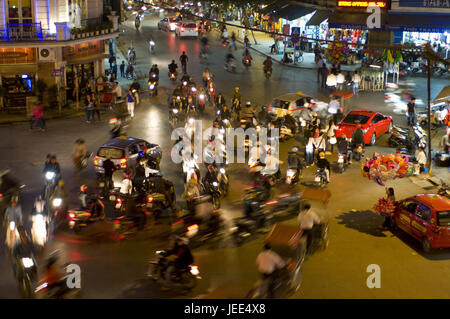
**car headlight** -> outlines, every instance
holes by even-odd
[[[46,172],[45,176],[47,180],[51,180],[55,177],[55,173],[53,172]]]
[[[176,114],[178,113],[178,109],[173,109],[173,113]]]
[[[58,207],[61,206],[62,202],[62,199],[60,198],[55,198],[54,200],[53,198],[52,204],[54,207]]]
[[[24,257],[23,259],[22,257],[22,263],[25,268],[30,268],[34,266],[34,263],[32,259],[28,257]]]
[[[220,168],[220,172],[221,174],[225,174],[226,172],[224,168]]]

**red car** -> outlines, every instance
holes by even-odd
[[[394,227],[398,227],[414,237],[422,243],[422,247],[425,252],[429,252],[433,249],[444,248],[450,248],[450,199],[440,195],[432,194],[422,194],[405,199],[396,203],[396,209],[394,213],[393,220]]]
[[[376,112],[360,110],[356,110],[348,113],[342,121],[338,124],[338,128],[336,132],[336,137],[341,137],[344,133],[347,138],[351,138],[353,133],[356,128],[356,121],[360,122],[362,130],[365,132],[364,137],[364,141],[366,145],[371,145],[375,144],[377,138],[385,133],[390,132],[393,126],[393,122],[392,117],[383,115],[383,114]]]

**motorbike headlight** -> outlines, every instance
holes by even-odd
[[[54,199],[53,199],[52,203],[53,207],[57,207],[61,206],[62,203],[62,199],[60,198],[56,198]]]
[[[14,231],[15,227],[15,223],[13,220],[11,223],[10,221],[9,227],[10,231]]]
[[[40,223],[44,222],[44,216],[41,214],[36,214],[35,218],[35,222]]]
[[[226,129],[222,128],[219,130],[220,134],[223,134],[221,135],[225,134],[225,130]],[[223,136],[222,135],[222,137],[223,137]]]
[[[190,118],[189,121],[190,124],[193,124],[195,120],[192,118]]]
[[[152,90],[156,87],[155,86],[154,84],[151,84],[149,88]]]
[[[180,100],[180,96],[177,96],[177,100],[179,101]]]
[[[224,119],[223,121],[224,123],[228,123],[229,122],[228,119]]]
[[[214,187],[218,187],[218,183],[217,182],[213,182],[212,184]]]
[[[187,84],[186,80],[185,82],[184,80],[183,85],[186,86]]]
[[[155,42],[154,41],[150,41],[150,45],[154,46],[155,44]]]
[[[22,263],[25,268],[30,268],[34,266],[34,263],[32,259],[28,257],[24,257],[23,259],[22,257]]]
[[[136,93],[136,89],[134,89],[133,88],[132,93]]]
[[[235,226],[230,228],[230,232],[232,232],[232,233],[237,231],[238,229],[239,228]]]
[[[55,177],[55,173],[53,172],[46,172],[45,176],[47,180],[51,180]]]
[[[196,92],[196,88],[194,87],[191,88],[192,92]]]
[[[221,150],[225,151],[226,148],[225,145],[222,144],[221,146]]]
[[[226,172],[224,168],[220,168],[220,172],[221,174],[225,174]]]
[[[199,97],[200,99],[204,99],[204,94],[200,94]]]
[[[176,114],[178,113],[178,109],[173,109],[173,113]]]

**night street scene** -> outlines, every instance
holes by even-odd
[[[300,0],[147,1],[105,0],[2,0],[0,10],[0,299],[189,299],[187,312],[195,312],[195,299],[450,299],[450,3],[445,0]]]

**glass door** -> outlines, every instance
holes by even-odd
[[[9,35],[10,39],[33,39],[37,37],[38,32],[37,28],[33,23],[33,15],[32,0],[8,0],[8,13],[7,15],[9,31]]]

